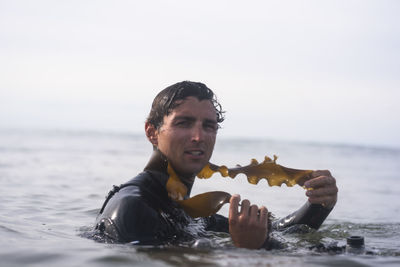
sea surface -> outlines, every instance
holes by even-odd
[[[339,190],[337,205],[319,231],[289,232],[276,232],[276,237],[286,244],[286,248],[272,251],[239,249],[232,246],[229,236],[221,234],[211,235],[209,239],[174,247],[144,247],[129,245],[99,243],[87,237],[93,227],[96,216],[109,190],[115,185],[123,183],[140,172],[151,154],[151,146],[142,134],[79,131],[35,130],[4,130],[0,131],[0,266],[229,266],[400,266],[400,149],[330,144],[301,143],[256,139],[218,139],[211,162],[230,167],[248,164],[252,158],[262,161],[266,155],[271,157],[275,154],[279,157],[277,162],[288,167],[303,169],[329,169],[336,179]],[[264,179],[257,185],[249,185],[244,175],[238,175],[234,180],[216,175],[209,179],[196,181],[192,195],[213,190],[220,190],[239,194],[253,203],[266,206],[277,217],[285,216],[302,206],[306,200],[304,189],[298,186],[290,187],[269,187]],[[345,245],[345,238],[352,235],[364,236],[365,242],[365,251],[359,255],[344,251],[334,252],[316,248],[341,247]],[[228,211],[225,205],[219,213],[226,215]]]

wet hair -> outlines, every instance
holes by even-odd
[[[178,100],[182,100],[190,96],[195,97],[200,101],[203,100],[210,100],[214,107],[216,112],[216,120],[218,124],[224,121],[224,117],[222,108],[215,95],[212,90],[208,88],[205,84],[197,82],[183,81],[172,85],[159,92],[153,101],[151,110],[148,116],[146,121],[154,126],[157,130],[162,126],[163,122],[164,116],[168,116],[172,111],[175,108],[182,103]]]

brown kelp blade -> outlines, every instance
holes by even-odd
[[[185,200],[180,200],[176,201],[183,209],[188,215],[194,218],[201,217],[206,217],[214,214],[219,211],[219,210],[225,203],[229,203],[231,196],[230,194],[222,191],[212,191],[197,195]]]
[[[210,178],[214,173],[219,172],[224,177],[228,177],[235,178],[237,174],[242,173],[246,175],[249,183],[256,184],[262,179],[267,179],[269,186],[280,186],[284,183],[288,186],[293,186],[297,184],[303,186],[305,181],[309,180],[312,170],[303,170],[288,168],[275,163],[277,158],[275,155],[273,160],[266,156],[263,162],[259,164],[254,158],[248,166],[240,166],[233,168],[228,168],[225,166],[220,166],[210,163],[204,167],[202,171],[196,176],[199,178]]]
[[[305,181],[310,179],[311,170],[303,170],[288,168],[275,163],[277,158],[275,155],[273,160],[266,156],[263,162],[259,164],[254,158],[248,166],[240,166],[233,168],[228,168],[225,166],[220,166],[210,163],[205,166],[201,172],[197,174],[197,177],[206,179],[211,177],[214,173],[218,172],[224,177],[229,177],[234,178],[241,173],[246,175],[249,183],[256,184],[262,179],[266,179],[270,187],[271,186],[280,186],[284,183],[289,187],[296,185],[304,186]],[[185,194],[187,190],[178,190],[181,183],[178,177],[171,172],[170,175],[170,188],[169,192],[170,196],[180,196],[172,198],[180,204],[187,214],[194,218],[199,217],[206,217],[216,213],[224,204],[229,202],[231,195],[225,192],[219,191],[214,191],[200,194],[185,200],[181,200],[181,196]]]

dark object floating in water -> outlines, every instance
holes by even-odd
[[[326,245],[319,243],[316,245],[309,247],[309,249],[317,252],[324,253],[328,253],[339,254],[343,253],[350,254],[361,254],[372,255],[376,254],[373,251],[369,250],[365,250],[364,241],[364,237],[360,236],[351,236],[347,238],[346,239],[347,244],[343,246],[339,246],[338,247],[337,242],[333,242]]]
[[[352,247],[359,248],[364,246],[364,237],[360,236],[351,236],[346,239],[347,241],[347,245],[351,246]]]
[[[356,254],[364,254],[365,252],[364,241],[364,237],[360,236],[351,236],[346,239],[347,240],[346,251],[347,253]]]

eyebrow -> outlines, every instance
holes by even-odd
[[[177,116],[172,120],[174,121],[181,120],[185,120],[193,121],[197,120],[193,117],[189,116]]]
[[[182,120],[195,121],[196,119],[195,117],[189,116],[178,116],[174,118],[173,121]],[[207,119],[205,119],[204,122],[209,123],[213,123],[217,124],[217,120]]]

